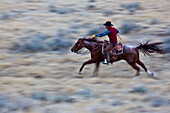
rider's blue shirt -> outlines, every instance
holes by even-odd
[[[111,32],[108,30],[107,29],[104,33],[98,34],[97,33],[96,37],[101,37],[106,35],[110,35]],[[116,28],[117,32],[118,34],[119,32],[118,28],[117,30]]]

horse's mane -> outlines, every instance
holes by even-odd
[[[95,38],[82,38],[82,40],[89,41],[90,42],[103,43],[105,42],[99,40]]]

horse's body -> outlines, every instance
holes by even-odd
[[[135,76],[139,76],[140,69],[136,64],[140,65],[148,74],[148,75],[153,76],[153,73],[148,70],[147,69],[144,64],[140,61],[139,56],[138,48],[139,49],[143,51],[143,53],[148,54],[153,52],[157,52],[161,53],[162,52],[161,49],[156,45],[163,44],[160,42],[156,43],[148,44],[148,42],[144,44],[140,44],[139,46],[135,47],[128,45],[123,45],[123,54],[115,55],[112,57],[110,62],[112,63],[120,60],[124,60],[136,70],[137,72]],[[79,73],[81,73],[85,65],[93,63],[96,63],[96,67],[94,71],[93,76],[97,76],[98,74],[98,70],[100,62],[104,60],[104,56],[102,52],[103,52],[103,43],[105,42],[95,40],[93,39],[88,39],[82,38],[84,39],[79,39],[76,44],[75,44],[71,50],[73,51],[71,52],[77,52],[84,47],[85,48],[87,48],[91,53],[91,59],[85,62],[84,62],[79,71]]]

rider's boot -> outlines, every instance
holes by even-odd
[[[107,64],[108,63],[106,58],[105,60],[104,58],[103,64]]]
[[[106,64],[108,64],[106,65],[112,64],[106,60],[108,59],[103,59],[105,60],[101,63]]]
[[[106,50],[105,49],[105,54],[106,58],[104,59],[103,64],[111,64],[107,61],[108,57],[108,54]]]

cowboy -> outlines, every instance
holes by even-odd
[[[111,27],[114,25],[109,21],[108,21],[104,24],[103,24],[106,28],[107,29],[104,33],[95,35],[93,35],[93,38],[97,37],[101,37],[107,35],[108,35],[110,43],[109,44],[106,48],[104,52],[106,57],[107,58],[105,58],[103,63],[105,64],[109,64],[110,60],[110,57],[109,52],[112,48],[116,46],[118,42],[117,41],[117,33],[119,33],[119,30],[114,27]]]

